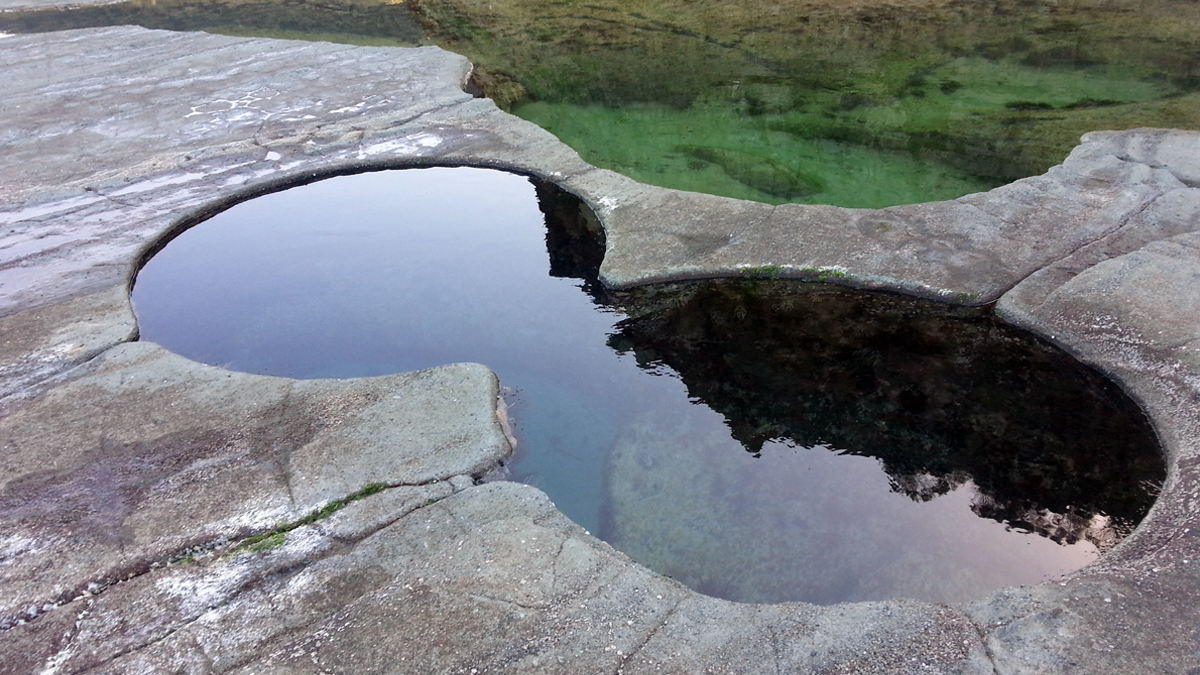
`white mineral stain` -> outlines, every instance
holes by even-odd
[[[121,196],[148,191],[164,187],[186,183],[207,178],[205,173],[186,173],[174,174],[149,180],[136,182],[111,193],[111,196]]]
[[[407,138],[376,144],[360,150],[358,154],[359,159],[377,155],[390,153],[399,154],[416,153],[423,149],[437,148],[444,141],[440,137],[426,133],[421,133]]]

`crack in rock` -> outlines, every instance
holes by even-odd
[[[160,569],[185,565],[201,559],[211,558],[216,562],[241,553],[243,541],[262,541],[264,536],[281,530],[285,533],[310,525],[314,526],[340,509],[334,509],[313,520],[301,522],[319,512],[320,508],[302,518],[271,528],[262,528],[258,531],[238,538],[220,537],[201,544],[186,547],[152,561],[139,563],[129,572],[119,576],[93,580],[82,584],[65,598],[38,606],[34,603],[22,613],[0,618],[0,633],[25,625],[42,617],[51,611],[84,600],[91,602],[107,590]],[[331,535],[325,535],[341,543],[357,543],[418,510],[451,496],[446,495],[406,510],[387,523],[371,529],[361,536],[348,541]],[[435,479],[420,483],[400,483],[388,485],[364,498],[395,488],[425,487],[442,481]],[[331,503],[350,500],[356,492],[340,500],[332,500]],[[302,523],[289,528],[291,523]]]

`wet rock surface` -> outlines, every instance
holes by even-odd
[[[956,201],[873,211],[757,204],[649,187],[589,165],[547,133],[461,91],[470,64],[438,49],[379,49],[114,28],[0,39],[8,84],[0,112],[0,441],[4,446],[0,557],[0,672],[541,672],[1188,673],[1200,666],[1200,516],[1197,511],[1200,422],[1200,151],[1200,133],[1158,130],[1090,134],[1063,164],[1040,176]],[[151,344],[129,343],[137,331],[126,298],[137,264],[161,237],[224,204],[281,186],[338,172],[427,164],[472,164],[517,170],[553,180],[589,201],[605,225],[608,249],[601,274],[612,285],[727,275],[811,278],[976,304],[997,300],[1000,315],[1049,339],[1111,376],[1145,408],[1162,442],[1169,469],[1159,500],[1139,529],[1101,559],[1060,582],[1006,590],[964,607],[897,601],[819,607],[801,604],[743,605],[707,598],[640,566],[572,524],[532,487],[477,481],[509,452],[496,409],[497,382],[484,367],[464,365],[365,380],[299,382],[235,374],[187,362]]]

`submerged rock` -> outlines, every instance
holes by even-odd
[[[702,161],[718,165],[732,178],[751,188],[784,200],[792,200],[817,194],[824,189],[819,178],[804,175],[771,158],[744,151],[703,146],[677,146],[678,151]]]

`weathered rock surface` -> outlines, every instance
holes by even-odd
[[[9,543],[9,558],[0,573],[0,583],[13,592],[0,598],[0,622],[7,626],[37,613],[28,610],[74,597],[89,587],[107,586],[196,546],[208,548],[286,522],[371,484],[422,486],[460,475],[480,476],[508,454],[508,443],[496,425],[493,412],[498,391],[491,373],[481,365],[463,364],[403,375],[343,382],[303,381],[257,377],[194,364],[150,343],[131,343],[108,350],[71,379],[0,421],[0,437],[4,438],[5,471],[0,486],[6,519],[0,527]],[[49,586],[38,572],[51,560],[59,573]]]
[[[33,9],[73,7],[76,6],[110,4],[111,0],[100,0],[77,2],[62,2],[59,0],[0,0],[0,11],[12,11]]]
[[[1193,673],[1200,667],[1200,478],[1196,472],[1200,425],[1200,155],[1200,134],[1154,130],[1090,135],[1061,167],[1001,189],[951,202],[871,211],[755,204],[653,188],[589,166],[550,135],[460,91],[469,64],[438,49],[395,50],[114,28],[0,39],[7,85],[0,112],[0,440],[5,448],[0,520],[0,672],[534,672]],[[464,163],[512,169],[554,179],[594,205],[608,231],[604,278],[621,286],[659,279],[746,273],[814,277],[980,304],[999,298],[998,310],[1114,376],[1145,407],[1161,437],[1171,470],[1159,501],[1138,531],[1100,561],[1057,583],[1007,590],[963,608],[902,601],[835,606],[734,604],[701,596],[628,560],[574,525],[532,487],[475,481],[509,451],[495,408],[496,379],[482,367],[461,365],[367,380],[298,382],[222,372],[129,340],[137,333],[126,293],[138,263],[160,238],[225,204],[276,187],[335,173],[391,166]],[[303,516],[375,482],[390,486],[311,523]],[[240,536],[273,534],[251,547],[237,547]]]
[[[992,302],[1019,280],[1087,246],[1126,230],[1131,221],[1161,228],[1194,228],[1195,195],[1182,179],[1164,167],[1126,158],[1086,143],[1049,173],[954,201],[868,210],[788,204],[774,206],[659,190],[652,195],[620,194],[599,201],[614,207],[601,212],[611,240],[603,271],[606,280],[619,286],[682,278],[735,275],[764,268],[780,278],[828,278],[831,274],[854,286],[891,289],[971,304]],[[1181,210],[1171,225],[1144,218],[1146,209],[1160,202],[1164,208]]]

